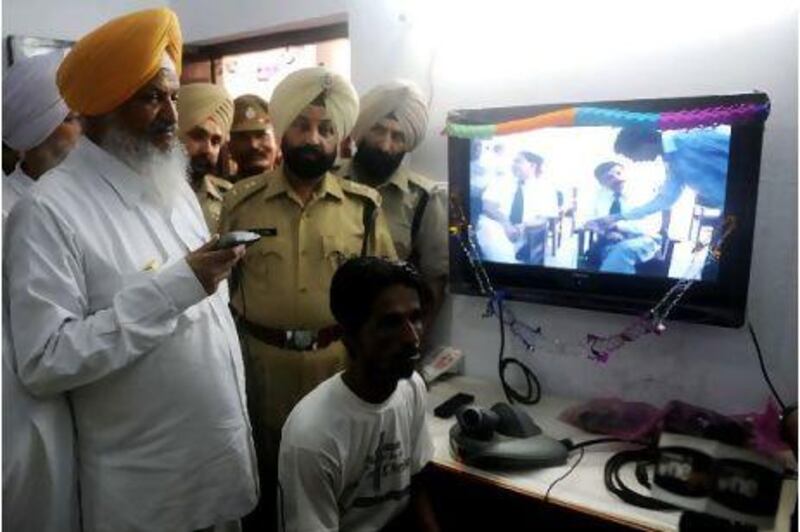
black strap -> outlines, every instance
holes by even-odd
[[[376,206],[374,202],[367,198],[365,198],[365,203],[363,211],[363,217],[364,235],[362,243],[361,256],[363,257],[367,256],[369,240],[374,230],[376,215],[375,217]]]
[[[429,194],[425,189],[420,189],[421,193],[420,198],[415,209],[411,227],[411,237],[412,247],[419,230],[423,215],[429,199]]]
[[[421,224],[422,218],[430,196],[426,190],[420,188],[421,192],[420,197],[415,209],[411,227],[411,251],[407,260],[419,268],[420,265],[419,249],[416,245],[416,238]]]

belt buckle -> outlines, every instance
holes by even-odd
[[[291,349],[298,351],[303,351],[315,349],[316,339],[315,331],[308,330],[287,330],[287,346]]]

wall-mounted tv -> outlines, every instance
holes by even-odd
[[[624,313],[641,313],[652,307],[678,279],[693,279],[694,284],[672,314],[673,319],[734,327],[743,325],[747,296],[764,124],[770,108],[766,93],[735,95],[562,104],[452,111],[448,117],[448,160],[452,223],[459,224],[463,215],[471,225],[484,266],[495,287],[513,299]],[[470,264],[457,241],[451,241],[451,288],[455,293],[478,294],[478,289]]]

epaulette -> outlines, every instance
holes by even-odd
[[[345,193],[359,196],[370,200],[377,206],[381,206],[381,196],[376,190],[368,186],[345,178],[337,177],[341,187]]]
[[[439,182],[433,180],[421,174],[409,170],[408,175],[408,180],[410,185],[420,188],[432,196],[447,195],[447,183]]]
[[[414,171],[408,170],[406,174],[408,179],[409,184],[413,185],[426,191],[426,192],[430,192],[432,188],[436,185],[436,182]]]
[[[209,173],[207,177],[208,177],[212,184],[219,188],[224,192],[230,191],[234,185],[233,183],[225,179],[215,176]]]
[[[264,188],[267,184],[268,178],[271,172],[267,172],[241,180],[235,183],[232,189],[226,192],[224,196],[223,211],[230,212],[243,202]]]

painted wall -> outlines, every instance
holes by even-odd
[[[673,1],[660,12],[628,1],[536,3],[494,0],[489,11],[485,2],[402,0],[234,0],[172,0],[169,4],[179,13],[187,42],[208,42],[349,20],[352,49],[352,79],[360,92],[394,76],[415,79],[432,97],[432,117],[427,140],[410,159],[413,165],[436,179],[446,180],[446,144],[440,132],[448,109],[474,107],[728,93],[758,89],[768,92],[773,104],[765,138],[749,302],[749,314],[758,332],[770,371],[784,398],[797,401],[797,13],[792,1],[760,1],[758,11],[717,2]],[[586,332],[611,333],[626,325],[628,317],[538,305],[515,305],[518,316],[542,326],[547,337],[536,354],[520,353],[537,370],[546,392],[585,397],[613,395],[659,403],[675,397],[731,412],[761,407],[768,396],[747,331],[672,323],[664,336],[647,338],[622,350],[605,367],[586,360],[578,345]],[[4,0],[3,32],[72,39],[108,17],[133,9],[160,3],[143,0],[58,2],[54,0]],[[467,373],[495,377],[497,343],[497,323],[480,318],[484,304],[480,299],[454,296],[439,331],[467,353]]]
[[[95,27],[110,19],[132,11],[169,4],[165,1],[153,0],[78,0],[66,2],[55,0],[4,0],[2,6],[3,60],[3,70],[7,64],[6,36],[16,35],[68,40],[75,40]]]
[[[797,13],[788,3],[766,2],[758,12],[711,2],[701,5],[678,1],[656,17],[648,6],[624,2],[581,3],[567,2],[545,8],[498,0],[492,12],[465,9],[448,11],[440,3],[408,2],[392,11],[384,5],[362,3],[350,14],[354,80],[360,90],[392,75],[411,77],[433,94],[431,135],[414,156],[414,164],[437,178],[446,179],[446,144],[441,132],[447,110],[460,108],[744,92],[755,89],[768,92],[773,105],[765,136],[749,300],[749,315],[758,334],[773,379],[785,399],[797,401]],[[630,318],[598,313],[531,305],[517,305],[517,315],[542,326],[547,337],[536,355],[522,354],[538,372],[545,391],[581,396],[616,395],[659,403],[675,397],[732,412],[759,407],[768,396],[747,331],[673,323],[662,338],[648,338],[625,348],[605,367],[586,361],[579,343],[587,332],[606,334],[620,330]],[[484,303],[474,298],[454,297],[450,326],[453,341],[467,352],[467,373],[494,376],[496,371],[497,329],[495,322],[481,319]]]

